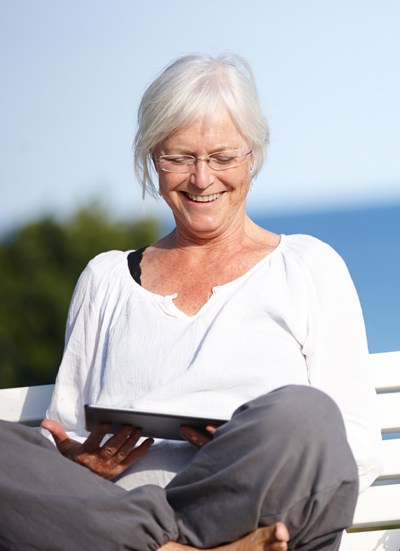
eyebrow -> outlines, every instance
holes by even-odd
[[[207,153],[207,156],[210,155],[221,152],[226,151],[240,151],[241,149],[242,148],[231,146],[220,146],[216,147],[213,147],[211,151]],[[172,149],[175,150],[171,153],[163,153],[166,155],[187,155],[195,157],[195,155],[190,151],[193,151],[188,148],[184,147],[181,148],[178,146]]]

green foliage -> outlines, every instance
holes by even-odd
[[[135,249],[154,242],[159,236],[159,228],[155,220],[147,219],[132,223],[111,220],[105,210],[94,204],[77,212],[73,217],[62,223],[48,217],[20,228],[0,243],[0,388],[53,383],[62,355],[66,317],[69,304],[77,279],[89,260],[99,253],[110,249],[124,250]]]

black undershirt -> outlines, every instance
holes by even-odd
[[[131,275],[135,282],[141,285],[141,268],[140,264],[142,259],[143,253],[147,246],[130,253],[127,258],[129,270]]]

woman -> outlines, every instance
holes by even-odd
[[[98,430],[82,445],[88,435],[83,426],[83,406],[87,402],[155,411],[187,413],[229,418],[239,406],[269,392],[287,385],[314,386],[330,396],[340,408],[345,422],[348,439],[358,467],[361,491],[370,485],[379,472],[379,431],[375,416],[374,392],[366,374],[368,353],[361,310],[354,288],[343,261],[330,247],[309,236],[279,236],[258,226],[245,214],[246,197],[263,163],[269,129],[260,108],[250,68],[242,58],[228,55],[215,60],[206,56],[185,56],[168,67],[146,90],[139,109],[139,126],[135,142],[135,164],[145,192],[158,193],[152,181],[153,168],[158,180],[158,191],[172,211],[177,227],[156,243],[135,252],[108,252],[95,258],[81,276],[71,304],[64,355],[51,404],[43,426],[51,431],[61,452],[127,488],[149,483],[174,486],[183,469],[197,461],[196,451],[185,443],[157,442],[146,441],[134,449],[140,433],[127,428],[101,448],[99,444],[108,427]],[[200,435],[186,428],[184,436],[198,447]],[[211,442],[202,449],[211,451],[217,445]],[[336,540],[328,549],[338,549]]]

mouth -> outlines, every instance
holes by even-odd
[[[211,202],[219,198],[222,194],[222,192],[213,194],[211,195],[205,195],[203,196],[199,195],[195,195],[184,191],[184,195],[190,199],[191,201],[204,203]]]

